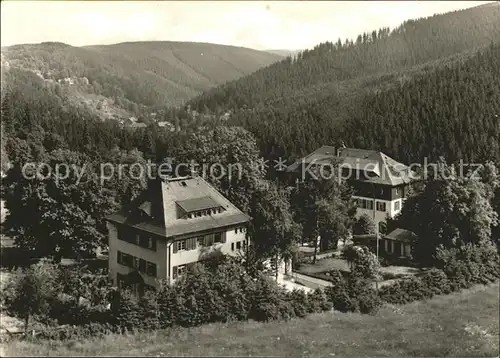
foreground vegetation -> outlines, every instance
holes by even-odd
[[[104,338],[62,342],[37,342],[17,341],[4,346],[4,356],[30,356],[34,355],[69,356],[109,356],[116,355],[123,356],[154,355],[222,356],[264,355],[269,356],[418,356],[497,356],[499,352],[498,338],[499,330],[498,283],[487,286],[479,286],[460,292],[402,306],[385,306],[375,316],[336,312],[311,315],[303,319],[296,319],[286,322],[266,323],[246,322],[223,324],[213,324],[190,329],[176,329],[130,335],[109,335]]]

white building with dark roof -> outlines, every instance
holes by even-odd
[[[208,258],[215,254],[226,254],[235,255],[246,248],[249,243],[246,233],[246,228],[250,218],[240,210],[201,177],[183,177],[171,179],[151,181],[148,189],[141,195],[127,212],[118,212],[107,217],[109,236],[109,276],[116,286],[132,285],[138,294],[146,288],[158,287],[159,281],[165,279],[175,280],[190,265]]]

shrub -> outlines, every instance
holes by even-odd
[[[322,289],[319,288],[310,293],[307,295],[309,307],[309,313],[319,313],[323,311],[328,311],[332,309],[333,305],[331,302],[329,302],[325,293]]]
[[[289,294],[289,295],[292,308],[296,317],[298,317],[302,318],[306,316],[309,311],[309,307],[308,296],[303,290],[295,289]]]
[[[484,242],[480,244],[469,244],[456,248],[447,249],[439,248],[436,254],[436,265],[443,270],[448,278],[451,282],[452,289],[468,288],[477,283],[484,284],[494,281],[500,277],[500,263],[499,256],[496,246],[491,242]]]
[[[381,301],[374,289],[372,287],[372,281],[355,272],[351,272],[345,279],[339,271],[331,271],[331,280],[333,284],[331,287],[327,287],[324,292],[326,298],[332,305],[334,309],[343,312],[348,312],[375,313],[381,305]]]
[[[421,277],[423,284],[427,286],[430,291],[435,295],[448,294],[452,292],[451,284],[446,275],[443,271],[435,268],[434,268],[424,273]]]
[[[36,316],[42,321],[51,319],[49,316],[51,304],[57,300],[57,296],[60,291],[60,285],[58,272],[55,265],[50,263],[41,261],[22,272],[19,271],[8,284],[8,295],[5,300],[6,305],[10,313],[23,318],[25,322],[25,330],[29,329],[28,328],[30,317]]]
[[[288,302],[286,289],[280,287],[271,279],[261,274],[257,279],[255,287],[249,298],[252,302],[252,306],[249,313],[249,318],[259,321],[269,321],[289,318],[290,314],[287,310],[293,310],[292,306]]]
[[[160,328],[160,316],[159,311],[160,305],[158,304],[157,295],[155,292],[148,291],[139,299],[138,303],[141,315],[141,328],[149,330],[155,330]]]
[[[142,325],[142,313],[139,304],[138,300],[134,294],[129,291],[124,289],[117,295],[117,299],[112,306],[113,322],[123,330],[130,330],[139,329]]]
[[[395,304],[404,304],[419,300],[430,298],[434,295],[433,290],[428,286],[424,280],[418,277],[413,276],[411,277],[406,277],[391,285],[382,287],[379,291],[379,295],[384,302]]]
[[[355,273],[351,273],[349,276],[347,281],[348,283],[347,287],[349,296],[350,296],[354,306],[354,310],[363,313],[368,314],[372,314],[376,313],[381,305],[381,300],[372,286],[372,281],[360,276]]]

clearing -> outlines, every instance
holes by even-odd
[[[403,356],[490,356],[499,356],[498,336],[499,332],[499,284],[480,286],[462,292],[401,306],[385,305],[376,316],[355,314],[331,313],[315,314],[303,319],[297,319],[287,322],[260,323],[252,322],[241,322],[226,324],[212,324],[190,329],[178,329],[125,336],[116,335],[79,341],[33,343],[17,341],[6,344],[2,349],[2,356],[113,356],[315,356],[384,356],[388,357]]]

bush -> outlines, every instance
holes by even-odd
[[[156,293],[148,291],[139,299],[138,304],[141,311],[141,328],[149,330],[155,330],[160,328],[160,317],[159,310],[160,306],[158,302]]]
[[[308,296],[303,290],[295,289],[289,294],[289,295],[292,308],[295,316],[301,318],[305,317],[309,311],[309,303]]]
[[[381,300],[376,292],[372,286],[372,281],[360,276],[355,273],[351,273],[348,278],[348,283],[347,287],[349,295],[353,302],[355,310],[366,314],[372,314],[376,313],[382,304]]]
[[[430,298],[433,296],[433,290],[427,285],[425,281],[418,277],[413,276],[404,278],[397,282],[391,285],[382,287],[379,291],[379,295],[384,302],[395,304],[404,304],[419,300]]]
[[[429,290],[434,294],[432,295],[448,294],[452,292],[451,284],[445,273],[441,270],[434,268],[424,273],[421,277],[423,284],[427,286]]]
[[[5,303],[9,312],[14,315],[22,318],[25,322],[25,329],[27,329],[31,317],[34,316],[43,321],[50,321],[50,316],[51,304],[57,300],[57,296],[60,291],[60,284],[58,280],[59,275],[55,265],[45,262],[40,262],[23,271],[18,271],[7,285],[7,294],[5,297]]]
[[[325,296],[332,305],[334,309],[343,312],[376,313],[382,302],[373,288],[371,280],[365,278],[355,273],[350,273],[345,279],[339,271],[331,271],[331,278],[333,286],[325,288]]]
[[[498,251],[495,245],[491,242],[487,242],[476,245],[472,244],[464,245],[458,248],[445,249],[441,248],[437,250],[436,259],[436,263],[437,267],[442,269],[450,281],[453,289],[469,288],[474,284],[485,284],[497,280],[500,276],[500,263]]]
[[[130,291],[126,290],[122,290],[117,296],[117,300],[112,306],[113,323],[119,327],[123,330],[132,330],[141,328],[143,320],[140,304],[139,306],[139,301]]]
[[[294,308],[290,304],[287,296],[287,292],[284,288],[280,287],[271,279],[262,275],[257,280],[255,288],[250,294],[250,299],[253,303],[249,313],[249,318],[259,321],[269,321],[289,318]]]
[[[323,290],[319,288],[308,294],[308,298],[309,310],[310,313],[319,313],[324,311],[328,311],[332,309],[333,305],[331,302],[329,302],[325,293]]]

